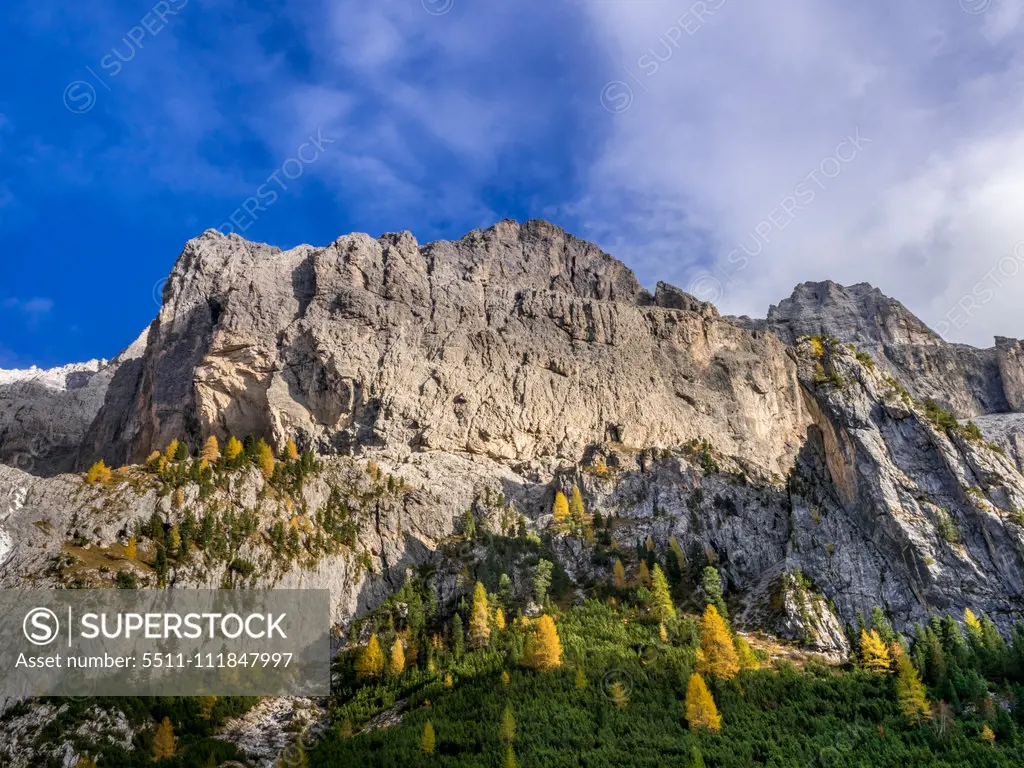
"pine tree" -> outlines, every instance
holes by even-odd
[[[177,439],[173,439],[165,448],[163,455],[164,459],[168,462],[175,461],[178,452],[179,442]]]
[[[184,461],[189,458],[190,455],[188,446],[183,442],[178,442],[176,450],[174,454],[174,459],[179,462]]]
[[[453,616],[452,623],[452,650],[456,659],[460,659],[464,653],[465,645],[465,639],[463,623],[461,616],[457,613]]]
[[[389,671],[390,675],[395,676],[401,675],[405,668],[405,656],[403,646],[401,640],[396,637],[391,649],[389,664]]]
[[[581,528],[585,526],[586,522],[586,515],[585,508],[581,493],[577,485],[574,484],[571,493],[569,504],[569,516],[573,524]]]
[[[502,717],[502,722],[499,737],[503,743],[510,745],[515,742],[516,730],[516,725],[514,715],[510,707],[506,704]]]
[[[613,583],[616,589],[626,589],[626,582],[625,571],[621,559],[616,559],[613,568]]]
[[[158,761],[174,757],[176,752],[176,740],[173,727],[168,717],[165,717],[157,729],[153,742],[152,751],[152,757],[154,761]]]
[[[374,633],[371,637],[369,642],[359,655],[355,666],[357,678],[361,679],[378,678],[382,674],[384,667],[384,661],[383,654],[380,647],[377,635]]]
[[[696,732],[702,729],[706,729],[713,733],[719,731],[721,727],[721,720],[714,701],[702,677],[696,673],[691,675],[688,685],[685,708],[686,712],[686,717],[690,730]]]
[[[274,474],[275,462],[272,450],[264,440],[260,439],[257,444],[256,448],[257,454],[257,464],[264,478],[268,479]]]
[[[85,482],[90,485],[97,484],[105,484],[110,482],[112,478],[112,472],[105,464],[102,459],[93,464],[87,472]]]
[[[760,663],[747,641],[744,637],[737,635],[735,639],[735,647],[741,670],[756,670],[760,668]]]
[[[299,460],[299,455],[296,444],[293,439],[289,438],[286,443],[285,448],[285,456],[288,461],[293,462]]]
[[[864,668],[874,672],[884,674],[890,671],[892,661],[889,651],[875,630],[868,631],[861,630],[861,663]]]
[[[490,628],[488,612],[488,598],[486,590],[481,582],[477,582],[474,589],[469,625],[470,644],[475,648],[482,648],[488,644],[490,637]]]
[[[698,671],[722,679],[731,679],[737,674],[740,668],[739,660],[728,627],[713,604],[709,604],[706,608],[700,623],[701,644],[698,653]]]
[[[206,440],[200,455],[200,458],[212,464],[220,458],[220,450],[218,441],[215,435],[210,435]]]
[[[563,492],[559,491],[556,493],[552,511],[556,527],[560,530],[564,530],[570,514],[569,509],[568,501]]]
[[[429,755],[434,753],[435,747],[435,733],[432,725],[429,720],[424,727],[421,739],[421,748],[424,753]]]
[[[651,606],[653,615],[661,622],[670,622],[676,620],[676,610],[673,604],[668,584],[664,574],[660,567],[656,564],[651,576],[652,588]]]
[[[551,578],[553,570],[553,564],[549,561],[544,559],[540,559],[534,569],[533,583],[534,593],[537,603],[543,605],[546,599],[547,593],[551,583]]]
[[[701,751],[696,747],[692,747],[690,755],[690,759],[687,768],[706,768],[706,764],[703,758]]]
[[[582,667],[579,665],[576,669],[574,685],[575,689],[582,690],[587,688],[589,684]]]
[[[652,583],[652,579],[648,565],[646,560],[640,560],[639,566],[638,579],[641,586],[649,588]]]
[[[536,628],[536,644],[533,656],[533,666],[538,669],[544,671],[556,668],[561,664],[562,649],[555,623],[551,616],[544,614],[539,619]]]
[[[226,444],[223,455],[224,461],[229,465],[233,466],[244,453],[244,448],[242,443],[236,437],[231,436]]]
[[[137,545],[135,537],[133,536],[129,538],[129,539],[125,549],[125,556],[127,560],[132,561],[136,560],[137,554]]]
[[[901,652],[896,660],[896,690],[897,698],[901,711],[911,724],[916,725],[930,717],[931,708],[926,696],[926,690],[916,670],[913,666],[907,654]]]
[[[728,614],[723,597],[723,593],[720,576],[717,570],[712,566],[708,566],[703,569],[702,575],[701,586],[706,602],[715,606],[719,614],[724,618],[728,618]]]

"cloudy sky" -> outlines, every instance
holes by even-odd
[[[277,245],[326,244],[345,232],[411,230],[421,241],[456,236],[504,218],[545,217],[597,243],[632,266],[646,286],[665,279],[716,303],[727,313],[761,315],[803,280],[867,281],[898,298],[949,339],[989,346],[993,335],[1024,336],[1024,125],[1024,0],[703,1],[613,0],[474,2],[467,0],[282,1],[164,0],[160,2],[9,0],[3,20],[5,83],[0,95],[0,367],[48,365],[117,354],[152,320],[161,283],[186,239],[214,226]]]

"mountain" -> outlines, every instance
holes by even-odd
[[[32,578],[86,529],[95,547],[118,547],[136,521],[161,515],[169,524],[214,504],[195,485],[151,491],[139,467],[108,488],[83,488],[75,475],[41,476],[71,467],[140,465],[175,439],[197,451],[207,437],[262,436],[280,453],[289,438],[323,462],[294,499],[304,510],[324,510],[336,489],[379,488],[366,469],[396,480],[376,505],[355,503],[359,540],[312,563],[273,567],[273,553],[254,541],[243,554],[260,565],[251,581],[332,588],[336,621],[343,624],[384,599],[411,566],[432,562],[470,508],[481,528],[502,531],[509,515],[523,515],[530,530],[545,531],[555,491],[580,486],[588,509],[616,519],[615,540],[627,548],[650,535],[660,551],[677,539],[695,580],[704,564],[717,566],[742,620],[838,653],[847,648],[842,626],[878,605],[903,629],[937,612],[981,611],[1008,627],[1024,606],[1024,480],[1014,462],[1015,414],[1023,400],[1020,343],[1003,338],[989,351],[946,343],[900,304],[867,285],[803,284],[763,320],[721,317],[716,309],[663,282],[649,293],[623,263],[545,221],[503,222],[455,240],[419,245],[410,233],[344,236],[325,247],[302,246],[286,251],[209,231],[187,243],[166,284],[159,314],[141,339],[116,360],[66,372],[0,377],[0,394],[33,418],[6,418],[0,455],[7,459],[58,424],[72,433],[33,474],[0,468],[0,493],[26,492],[24,507],[3,523],[14,544],[0,575],[6,585]],[[609,575],[572,541],[556,542],[568,573],[582,583]],[[253,469],[235,483],[268,528],[284,511],[263,499],[263,478]],[[182,565],[168,577],[184,586],[221,583],[231,575],[228,561],[194,570]],[[57,585],[72,577],[53,573],[44,577]]]

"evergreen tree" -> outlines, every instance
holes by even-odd
[[[739,660],[728,627],[713,604],[708,604],[700,622],[700,648],[697,653],[698,671],[702,674],[708,674],[721,679],[731,679],[737,674],[740,668]]]
[[[561,531],[565,529],[570,514],[568,500],[563,492],[559,491],[556,493],[552,511],[556,528]]]
[[[88,471],[85,480],[88,485],[98,484],[105,484],[110,482],[112,478],[112,472],[105,464],[102,459],[93,464]]]
[[[242,443],[233,436],[229,438],[224,450],[223,459],[230,466],[236,466],[240,458],[244,453],[244,449]]]
[[[540,559],[534,569],[533,583],[534,593],[537,603],[543,605],[545,602],[548,590],[550,586],[553,569],[552,563],[544,559]]]
[[[188,447],[184,442],[178,442],[174,457],[175,461],[179,462],[184,461],[189,458],[190,455]]]
[[[897,638],[896,634],[880,607],[876,606],[872,610],[871,620],[873,629],[877,631],[879,636],[883,643],[887,646],[891,645]]]
[[[464,652],[465,642],[463,623],[460,615],[457,613],[453,616],[452,623],[452,650],[456,659],[461,659]]]
[[[714,701],[702,677],[696,673],[691,675],[688,686],[685,706],[686,712],[686,717],[690,730],[696,732],[702,729],[706,729],[713,733],[719,731],[721,727],[721,720]]]
[[[405,655],[402,643],[400,639],[396,637],[391,649],[389,664],[389,671],[390,675],[395,676],[401,675],[405,669]]]
[[[708,566],[703,569],[702,575],[701,586],[705,599],[706,603],[714,605],[721,617],[728,618],[728,613],[724,601],[720,576],[717,570],[712,566]]]
[[[706,768],[706,764],[703,758],[701,751],[697,747],[693,747],[691,750],[689,762],[686,768]]]
[[[377,635],[374,633],[371,637],[369,642],[360,654],[356,662],[355,668],[358,679],[367,679],[378,678],[382,674],[384,667],[384,660]]]
[[[488,608],[488,598],[486,590],[481,582],[477,582],[474,589],[471,614],[469,624],[469,633],[471,646],[478,649],[486,646],[490,638],[490,628]]]
[[[153,761],[158,761],[173,758],[176,752],[176,739],[173,727],[168,717],[164,718],[158,727],[153,740],[152,751],[152,757]]]
[[[299,458],[297,447],[293,439],[289,438],[286,443],[285,448],[285,456],[288,461],[293,462],[297,461]]]
[[[926,697],[926,691],[917,671],[906,654],[900,653],[896,660],[896,693],[901,711],[911,724],[915,725],[930,717],[931,709]]]
[[[892,662],[889,650],[882,641],[876,630],[867,631],[862,629],[860,640],[862,666],[866,669],[878,673],[889,673]]]
[[[659,566],[655,565],[651,578],[652,584],[652,595],[651,602],[652,614],[661,622],[673,622],[676,618],[676,610],[673,604],[668,584],[664,574]]]
[[[256,446],[257,456],[257,464],[264,478],[268,479],[273,475],[275,466],[275,460],[270,446],[261,438]]]
[[[515,742],[516,730],[515,718],[510,706],[506,705],[502,717],[502,722],[499,737],[502,742],[508,745],[512,745]]]
[[[218,441],[215,435],[210,435],[205,442],[200,455],[201,458],[211,464],[217,461],[220,457],[220,450]]]
[[[434,753],[435,747],[435,733],[432,724],[428,721],[423,730],[421,738],[421,749],[424,754],[430,755]]]
[[[466,540],[471,541],[475,539],[476,535],[476,522],[474,513],[472,509],[468,509],[463,513],[462,524],[462,535]]]
[[[535,668],[544,671],[556,668],[561,664],[562,649],[555,623],[551,616],[544,614],[539,619],[535,630],[536,642],[532,661]]]
[[[507,573],[502,573],[499,578],[498,589],[498,598],[500,602],[505,609],[509,609],[513,603],[513,597],[511,580]]]
[[[626,588],[626,582],[625,571],[621,559],[616,558],[613,568],[613,584],[615,588],[621,590]]]

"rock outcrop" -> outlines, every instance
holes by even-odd
[[[651,294],[613,257],[545,222],[503,222],[457,240],[419,245],[409,233],[344,236],[325,248],[302,246],[286,251],[208,232],[187,244],[165,287],[163,305],[142,346],[92,373],[96,389],[80,419],[77,467],[103,457],[112,467],[141,462],[175,438],[197,448],[207,436],[256,435],[282,449],[288,437],[323,457],[324,465],[287,504],[252,469],[209,497],[187,482],[177,497],[140,469],[128,469],[103,488],[85,487],[79,475],[42,478],[0,467],[0,552],[0,584],[61,584],[100,577],[69,563],[89,563],[88,551],[115,553],[133,526],[156,513],[170,525],[204,503],[247,510],[264,533],[302,508],[312,531],[336,488],[349,488],[359,518],[358,537],[343,551],[281,569],[257,539],[237,556],[254,565],[251,584],[330,587],[335,620],[342,625],[399,587],[408,568],[440,563],[468,508],[483,530],[527,529],[545,531],[555,491],[579,485],[589,511],[616,518],[614,536],[622,552],[650,535],[662,554],[678,542],[685,577],[696,584],[705,564],[718,567],[740,624],[767,627],[825,650],[844,651],[843,624],[879,605],[902,630],[936,612],[982,611],[1006,627],[1024,611],[1024,486],[1016,428],[1024,394],[1020,342],[1001,338],[990,351],[945,343],[898,303],[865,285],[805,284],[761,321],[720,317],[716,308],[664,283]],[[610,576],[580,539],[557,541],[565,570],[581,582]],[[217,586],[248,569],[213,561],[169,574],[179,586]],[[453,595],[458,571],[435,571],[440,598]],[[929,397],[948,407],[949,414],[924,403]],[[469,560],[485,553],[468,545]]]
[[[992,348],[980,349],[960,344],[947,343],[900,303],[865,283],[845,287],[830,281],[799,284],[791,297],[771,307],[765,320],[735,319],[738,324],[752,330],[769,330],[791,345],[803,336],[832,337],[871,353],[883,368],[920,399],[932,398],[965,417],[1024,410],[1024,346],[1016,339],[997,337]]]

